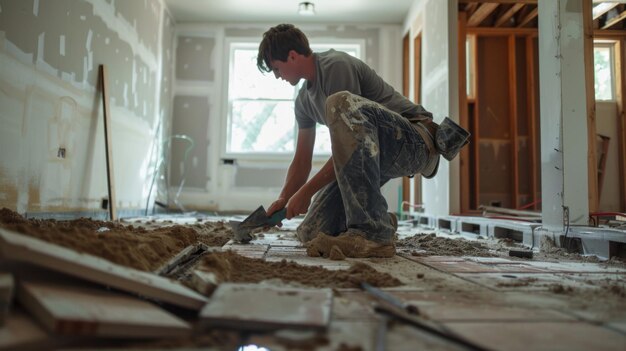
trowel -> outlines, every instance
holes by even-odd
[[[258,228],[273,226],[281,222],[286,216],[286,207],[276,212],[272,216],[268,216],[266,211],[262,205],[242,221],[229,221],[229,223],[234,232],[235,240],[241,243],[247,243],[253,239],[252,231]]]

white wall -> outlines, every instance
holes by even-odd
[[[134,2],[112,2],[104,0],[13,1],[0,0],[0,137],[0,207],[7,207],[22,213],[97,211],[107,191],[101,99],[98,88],[98,68],[100,64],[107,64],[112,125],[112,151],[118,210],[139,210],[145,207],[156,154],[152,150],[158,141],[157,126],[169,119],[168,68],[173,25],[161,0]],[[58,149],[65,149],[64,158]]]
[[[447,116],[459,123],[458,90],[458,55],[457,42],[458,38],[457,21],[457,0],[415,0],[413,5],[404,23],[405,32],[409,31],[410,35],[411,71],[411,97],[415,88],[413,78],[414,56],[413,40],[420,32],[422,37],[421,94],[421,101],[423,106],[434,114],[435,121],[440,122]],[[450,163],[441,157],[438,175],[432,179],[422,179],[423,199],[426,212],[435,215],[446,215],[460,211],[459,180],[459,162],[458,157]]]

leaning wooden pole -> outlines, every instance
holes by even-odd
[[[100,65],[99,68],[103,104],[104,124],[105,147],[106,163],[107,173],[108,201],[109,216],[112,221],[117,220],[116,211],[115,191],[113,165],[111,135],[110,130],[111,124],[109,112],[110,112],[107,79],[107,71],[105,65]]]

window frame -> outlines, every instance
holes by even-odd
[[[221,99],[223,108],[222,120],[225,125],[219,129],[224,132],[224,136],[220,141],[220,155],[222,159],[235,159],[245,161],[287,161],[292,159],[297,142],[298,127],[294,117],[294,152],[284,152],[280,153],[270,152],[256,152],[252,153],[244,152],[234,152],[228,151],[228,146],[231,141],[232,115],[232,103],[230,93],[231,74],[234,68],[234,51],[238,49],[251,49],[258,50],[258,38],[240,37],[224,38],[224,62],[225,72],[223,73],[222,86],[223,95]],[[323,47],[344,46],[338,50],[342,50],[348,45],[355,50],[358,57],[365,62],[366,54],[366,43],[365,39],[327,38],[309,38],[311,47],[314,52],[320,52],[315,48]],[[313,158],[314,162],[325,161],[330,157],[331,153],[314,153]],[[294,86],[294,98],[290,101],[294,101],[298,90]],[[271,101],[287,101],[287,100],[276,99]],[[325,126],[316,124],[316,128]],[[273,72],[265,73],[273,76]]]
[[[611,99],[598,99],[596,96],[596,92],[594,88],[594,100],[600,102],[617,102],[616,92],[617,94],[616,85],[616,64],[615,60],[616,56],[615,52],[616,48],[616,42],[613,40],[593,40],[593,49],[600,48],[607,48],[609,51],[609,63],[611,82],[610,90],[611,90]],[[594,64],[594,87],[595,85],[595,80],[596,76],[595,67],[595,61]]]

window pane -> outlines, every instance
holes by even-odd
[[[611,47],[594,47],[594,58],[595,80],[595,96],[596,100],[613,100],[612,72],[611,51]]]
[[[293,101],[273,101],[263,100],[259,101],[241,100],[233,102],[232,106],[230,138],[228,151],[235,153],[245,152],[250,153],[280,153],[293,152],[295,143]]]
[[[275,78],[273,73],[264,74],[258,70],[256,63],[257,49],[234,49],[233,72],[231,72],[230,99],[234,100],[242,98],[257,99],[261,98],[270,99],[293,99],[294,95],[294,88],[288,84],[280,80]]]
[[[314,150],[314,155],[331,155],[331,142],[330,137],[329,130],[327,126],[319,125],[319,123],[316,127],[316,138]]]

